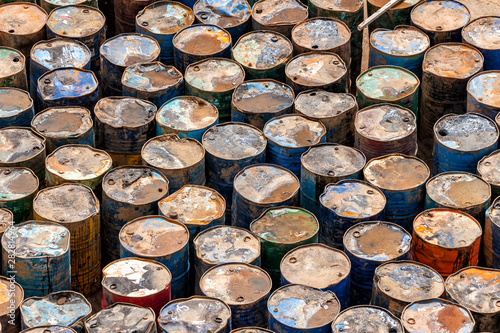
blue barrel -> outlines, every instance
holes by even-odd
[[[181,138],[191,138],[202,142],[202,137],[206,130],[218,123],[219,114],[217,108],[210,103],[198,97],[192,96],[180,96],[172,99],[163,104],[156,114],[156,135],[160,136],[164,134],[175,134]]]
[[[0,128],[10,127],[12,126],[29,127],[32,120],[35,114],[34,103],[28,92],[17,88],[3,87],[0,90]]]
[[[173,46],[172,39],[177,32],[190,25],[194,22],[194,16],[192,10],[188,7],[178,2],[168,1],[159,1],[151,4],[146,7],[139,12],[136,17],[136,32],[153,37],[158,41],[161,49],[159,59],[163,64],[170,65],[174,65],[173,52]]]
[[[90,333],[101,333],[108,330],[114,330],[120,332],[132,332],[136,330],[141,333],[157,333],[156,318],[153,308],[147,308],[133,304],[123,303],[116,303],[96,313],[85,321],[85,332]],[[127,317],[127,321],[123,319]]]
[[[384,194],[387,200],[385,211],[385,220],[396,224],[411,232],[414,218],[423,210],[425,202],[425,185],[430,176],[430,171],[427,165],[421,160],[415,157],[397,154],[392,154],[370,160],[365,167],[363,173],[364,179],[372,185],[378,187]]]
[[[171,99],[184,94],[184,81],[183,76],[174,66],[166,66],[159,62],[152,62],[150,63],[133,65],[125,69],[122,78],[123,95],[137,98],[149,101],[155,104],[158,109],[165,103]]]
[[[328,290],[324,291],[312,287],[296,284],[289,284],[278,289],[269,297],[268,304],[269,328],[275,332],[280,333],[301,333],[305,332],[318,333],[331,333],[331,324],[340,311],[340,305],[339,301],[334,293]]]
[[[477,174],[485,181],[491,186],[491,200],[493,201],[500,196],[500,169],[499,165],[500,161],[500,150],[497,150],[489,155],[482,158],[478,163],[477,170]]]
[[[388,311],[380,307],[363,305],[361,306],[353,306],[341,312],[332,324],[332,333],[365,333],[368,326],[374,332],[401,333],[406,333],[399,319]]]
[[[484,71],[496,70],[500,70],[500,48],[497,44],[498,32],[500,28],[500,16],[489,16],[485,17],[481,17],[474,20],[462,29],[462,41],[475,47],[483,54],[484,60]]]
[[[484,260],[486,266],[491,268],[500,269],[500,199],[496,198],[492,204],[485,212],[485,221],[483,243]]]
[[[281,0],[277,1],[273,0],[257,0],[252,7],[252,30],[257,31],[267,30],[268,31],[274,31],[282,34],[291,40],[291,32],[294,27],[308,18],[308,8],[303,2],[294,0]]]
[[[273,164],[279,165],[288,169],[294,173],[298,177],[300,177],[301,164],[300,159],[301,155],[305,152],[312,146],[326,141],[326,128],[321,122],[310,120],[304,117],[297,115],[284,115],[274,118],[267,122],[263,130],[264,134],[268,141],[267,156],[267,162]]]
[[[281,285],[296,284],[300,284],[311,287],[317,288],[324,291],[332,291],[336,296],[342,309],[347,308],[349,303],[351,262],[345,253],[322,244],[308,244],[296,248],[288,252],[283,258],[280,265],[281,275]]]
[[[18,223],[29,220],[32,216],[33,204],[33,200],[39,187],[39,180],[35,174],[30,169],[22,167],[0,167],[0,180],[1,187],[0,208],[9,210],[13,215],[13,221]],[[24,184],[20,187],[15,185],[16,184]]]
[[[459,171],[472,173],[476,172],[478,163],[482,158],[488,155],[497,149],[499,136],[499,130],[494,121],[484,115],[472,113],[467,113],[462,115],[448,114],[439,119],[434,126],[433,172],[433,174],[437,174],[450,171]]]
[[[500,93],[500,70],[492,71],[481,72],[473,76],[467,83],[467,112],[472,112],[481,114],[486,116],[493,120],[500,112],[500,103],[497,97]]]
[[[227,304],[231,309],[231,328],[237,328],[249,326],[267,327],[268,323],[268,313],[266,305],[269,297],[272,285],[271,277],[262,269],[258,267],[243,263],[229,263],[216,266],[208,270],[201,278],[200,283],[200,287],[202,295],[219,299]]]
[[[31,221],[17,224],[2,237],[2,244],[3,272],[13,272],[14,280],[23,287],[26,298],[36,296],[45,296],[51,293],[71,289],[71,274],[67,274],[71,271],[70,248],[70,232],[66,227],[52,222]],[[10,263],[14,263],[11,267]]]
[[[372,293],[372,286],[375,269],[383,263],[394,260],[406,260],[410,258],[410,247],[412,238],[410,234],[400,226],[387,222],[374,221],[358,223],[347,230],[343,238],[344,250],[351,262],[351,304],[367,304],[370,300]]]
[[[332,247],[343,250],[343,238],[346,231],[354,225],[363,221],[367,221],[380,220],[384,218],[384,213],[387,201],[382,191],[366,182],[356,179],[345,179],[333,184],[328,184],[319,198],[319,220],[321,226],[319,236],[320,242]]]

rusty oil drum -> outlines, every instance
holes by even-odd
[[[462,30],[462,41],[474,46],[483,54],[484,60],[484,71],[496,70],[500,70],[500,48],[495,42],[496,32],[500,26],[500,16],[488,16],[478,18],[466,25]]]
[[[264,30],[269,31],[274,31],[282,34],[286,37],[290,39],[292,30],[299,23],[307,19],[308,15],[308,7],[298,0],[280,0],[276,1],[272,0],[257,0],[252,7],[252,31],[260,31]]]
[[[497,171],[500,170],[499,164],[500,162],[500,151],[496,150],[489,155],[484,157],[478,162],[477,169],[477,174],[485,181],[491,186],[491,201],[495,200],[500,194],[500,173]]]
[[[500,92],[500,71],[484,71],[486,72],[481,72],[473,76],[467,83],[467,104],[466,106],[467,112],[473,112],[481,114],[488,117],[493,120],[500,112],[500,99],[497,97]]]
[[[405,0],[390,9],[375,21],[369,25],[370,30],[370,36],[374,29],[393,29],[400,25],[410,25],[410,14],[412,9],[415,5],[419,3],[419,0]],[[378,10],[389,2],[389,0],[367,0],[368,17],[372,15]]]
[[[0,305],[2,310],[0,310],[0,323],[3,333],[17,333],[21,331],[21,321],[20,306],[24,299],[24,292],[21,286],[14,281],[6,277],[0,276]]]
[[[115,330],[124,333],[130,333],[134,332],[139,333],[156,333],[156,317],[152,308],[145,308],[137,305],[126,303],[115,303],[112,305],[108,306],[87,319],[84,324],[86,333],[102,333],[109,332],[109,330]]]
[[[274,333],[273,331],[266,329],[258,327],[254,327],[250,326],[251,327],[245,327],[237,329],[232,330],[231,333]]]
[[[31,121],[35,114],[34,107],[34,103],[28,92],[17,88],[7,87],[0,87],[0,128],[11,127],[13,126],[26,127],[30,126]]]
[[[75,333],[77,332],[73,329],[68,327],[56,325],[42,325],[44,326],[39,326],[21,331],[21,333]]]
[[[0,208],[0,240],[3,235],[9,228],[11,226],[14,224],[14,218],[13,213],[9,210],[4,208]],[[2,275],[3,275],[7,274],[4,271]]]
[[[18,223],[29,220],[32,215],[33,200],[39,187],[39,180],[32,170],[22,167],[0,167],[0,208],[6,209],[12,212],[14,221]]]
[[[136,17],[146,6],[150,5],[156,1],[152,0],[113,0],[114,10],[115,34],[132,33],[136,32]]]
[[[0,87],[9,87],[18,88],[23,90],[27,90],[28,86],[26,69],[27,65],[25,56],[19,51],[15,49],[8,47],[2,46],[0,49]]]
[[[41,7],[49,13],[55,9],[61,7],[71,5],[84,5],[95,8],[98,8],[98,1],[96,0],[73,0],[69,2],[65,0],[40,0],[41,6]]]
[[[496,198],[485,214],[485,223],[484,230],[483,247],[483,251],[485,266],[497,269],[500,269],[500,248],[498,244],[500,244],[500,199]]]
[[[388,311],[380,307],[363,305],[351,307],[341,312],[333,322],[331,327],[333,333],[365,333],[368,326],[374,332],[406,333],[399,319]]]

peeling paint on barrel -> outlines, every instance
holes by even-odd
[[[391,8],[376,20],[369,25],[370,31],[369,29],[370,34],[375,29],[381,28],[386,29],[393,29],[399,25],[410,25],[410,13],[413,7],[421,1],[419,0],[405,0]],[[367,0],[368,17],[372,15],[382,7],[387,4],[390,0]]]
[[[497,42],[497,33],[500,28],[500,16],[488,16],[479,18],[471,22],[462,29],[462,40],[467,43],[474,46],[483,54],[484,60],[484,71],[495,70],[500,70],[500,48]]]
[[[27,90],[28,86],[26,70],[26,59],[24,55],[19,51],[10,47],[2,46],[0,49],[0,87],[9,87],[18,88],[23,90]]]
[[[156,317],[152,308],[146,308],[132,304],[118,302],[103,309],[92,316],[85,321],[85,332],[90,333],[106,333],[110,330],[114,330],[121,333],[157,333]]]
[[[291,37],[291,32],[295,25],[307,19],[308,15],[308,10],[307,6],[297,0],[260,0],[255,2],[252,8],[252,30],[257,31],[265,30],[278,32],[290,39]]]
[[[58,8],[71,5],[84,5],[95,8],[98,8],[98,1],[96,0],[40,0],[41,6],[41,7],[49,13],[55,9]]]
[[[237,329],[232,330],[231,333],[274,333],[273,331],[266,329],[258,327],[254,327],[250,326],[251,327],[245,327]]]
[[[11,127],[13,126],[28,127],[35,114],[33,101],[28,92],[17,88],[7,87],[2,87],[0,90],[0,128]]]
[[[341,312],[336,318],[332,324],[332,333],[365,333],[368,326],[371,332],[405,333],[405,332],[400,320],[388,311],[380,307],[363,305],[351,307]]]
[[[3,235],[14,223],[14,217],[13,213],[9,210],[4,208],[0,208],[0,240]],[[2,271],[2,276],[3,276],[7,275],[5,274],[7,273]]]
[[[484,71],[486,72],[481,72],[473,76],[467,83],[467,112],[475,112],[486,116],[493,120],[500,112],[500,71]]]
[[[12,212],[14,222],[20,223],[30,219],[32,215],[33,199],[34,198],[39,186],[39,181],[35,174],[30,169],[22,167],[0,167],[0,208],[7,209]]]
[[[485,181],[490,184],[491,188],[491,201],[494,201],[500,194],[500,151],[498,150],[493,152],[489,155],[484,157],[478,162],[477,169],[477,174]]]
[[[44,325],[33,328],[31,328],[21,331],[21,333],[75,333],[77,332],[73,329],[68,327],[55,325]]]
[[[21,331],[21,319],[20,306],[24,299],[24,292],[21,286],[14,281],[12,288],[11,285],[12,281],[6,277],[0,276],[0,322],[3,333],[17,333]],[[15,316],[12,320],[9,315],[11,311],[9,307],[13,307],[14,315]]]

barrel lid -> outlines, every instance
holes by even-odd
[[[207,92],[224,92],[233,90],[244,81],[245,73],[242,67],[236,62],[230,59],[216,58],[207,58],[190,65],[186,68],[185,77],[186,83],[200,90]]]
[[[427,50],[430,46],[430,40],[427,34],[416,28],[411,26],[402,25],[394,28],[394,30],[380,29],[374,30],[370,36],[370,45],[380,52],[393,56],[411,56],[420,54]]]
[[[337,177],[343,177],[352,175],[362,170],[365,164],[365,158],[362,152],[354,148],[335,144],[318,144],[320,145],[313,146],[306,152],[302,155],[301,160],[302,166],[311,172],[322,176]]]
[[[404,1],[397,5],[391,8],[390,10],[402,9],[411,7],[412,6],[419,2],[421,0],[404,0]],[[373,6],[379,8],[383,7],[385,5],[390,1],[388,0],[368,0],[368,3]]]
[[[259,267],[242,263],[229,263],[216,266],[210,269],[201,277],[200,284],[200,288],[203,294],[212,297],[217,298],[232,306],[240,306],[253,304],[262,299],[267,297],[271,291],[272,283],[271,279],[267,273]]]
[[[444,281],[440,274],[433,269],[420,263],[411,261],[396,261],[383,264],[376,268],[374,278],[377,288],[392,299],[408,303],[420,300],[432,298],[438,298],[442,296],[444,292]]]
[[[279,244],[299,244],[313,238],[318,233],[319,227],[318,221],[314,215],[306,210],[296,207],[285,207],[281,206],[267,209],[262,215],[251,223],[250,230],[263,241]]]
[[[263,133],[257,128],[251,125],[243,123],[224,123],[213,127],[207,130],[203,136],[202,143],[207,152],[218,158],[228,160],[238,160],[256,157],[265,151],[267,145],[267,141]]]
[[[41,190],[36,196],[33,202],[33,209],[37,215],[47,220],[62,223],[66,223],[79,222],[95,216],[99,214],[99,203],[97,199],[90,188],[84,185],[67,183],[58,186],[50,187]]]
[[[119,66],[125,67],[137,64],[138,63],[145,63],[153,61],[157,59],[160,53],[160,47],[157,41],[152,37],[144,35],[132,33],[124,33],[107,40],[100,46],[100,54],[113,64]]]
[[[347,67],[340,57],[336,54],[327,52],[312,52],[310,53],[304,53],[299,55],[294,58],[286,65],[285,72],[288,78],[290,78],[294,83],[309,86],[320,86],[332,83],[337,81],[346,75],[347,71]]]
[[[113,169],[104,176],[102,186],[104,194],[117,201],[134,205],[139,205],[154,202],[159,200],[168,194],[168,182],[167,178],[157,170],[146,166],[125,166]]]
[[[186,27],[191,25],[194,21],[194,16],[192,10],[188,7],[178,2],[164,1],[159,1],[151,4],[140,11],[136,17],[137,26],[138,25],[154,34],[163,35],[172,35]]]
[[[15,163],[28,160],[44,152],[45,150],[45,139],[44,139],[36,134],[29,128],[4,128],[0,130],[0,163]]]
[[[290,199],[299,191],[300,183],[296,176],[287,169],[275,165],[267,164],[258,164],[247,167],[238,173],[234,180],[234,190],[246,199],[255,203],[264,204],[280,203]]]
[[[71,328],[62,326],[53,325],[47,326],[49,325],[45,325],[43,326],[42,326],[31,328],[21,331],[23,333],[51,333],[49,332],[58,333],[76,333],[76,331]]]
[[[30,35],[44,29],[47,19],[47,13],[40,7],[33,3],[19,3],[15,2],[13,3],[7,3],[1,6],[0,7],[0,31],[14,35]]]
[[[376,66],[368,69],[358,77],[356,84],[359,93],[360,93],[367,97],[383,101],[396,101],[409,96],[417,91],[419,87],[419,80],[417,76],[411,72],[403,68],[394,66]]]
[[[72,38],[78,38],[87,37],[95,34],[105,27],[106,19],[102,12],[95,8],[87,6],[79,5],[67,6],[67,2],[65,7],[60,7],[55,9],[51,12],[47,21],[47,25],[48,29],[57,35]]]
[[[480,103],[484,105],[490,106],[494,108],[500,108],[500,71],[490,71],[486,72],[481,72],[477,74],[469,80],[467,88],[468,93]]]
[[[245,0],[235,0],[222,2],[217,0],[199,0],[194,4],[193,9],[196,18],[201,22],[207,24],[213,24],[225,28],[233,28],[241,25],[249,19],[252,13],[250,6]]]
[[[57,68],[74,67],[83,69],[88,65],[91,58],[91,53],[86,45],[76,40],[67,38],[57,38],[47,41],[40,41],[33,46],[30,53],[30,61],[34,62],[42,66],[49,71]]]
[[[498,32],[500,29],[500,16],[490,16],[488,17],[481,17],[471,22],[463,28],[462,33],[462,37],[464,41],[472,45],[481,49],[490,50],[498,50],[500,47],[498,44]]]
[[[27,197],[38,189],[39,184],[38,179],[30,169],[24,168],[12,168],[0,167],[0,202],[11,201]]]
[[[122,127],[135,128],[145,126],[154,120],[157,109],[156,105],[151,102],[132,97],[113,96],[115,97],[106,97],[99,100],[96,105],[94,110],[95,114],[99,121],[115,128],[124,128]]]
[[[365,305],[367,306],[355,306],[341,312],[336,318],[332,324],[333,333],[365,333],[369,327],[370,332],[376,332],[403,333],[405,332],[401,324],[400,320],[393,315],[388,310],[378,307]]]
[[[309,329],[322,327],[331,323],[338,314],[340,310],[340,304],[335,294],[331,291],[322,291],[318,289],[302,285],[290,284],[277,289],[269,298],[267,306],[270,314],[273,317],[284,326],[299,329]]]
[[[263,132],[267,139],[280,146],[291,148],[299,148],[308,147],[320,143],[326,132],[326,128],[321,122],[308,119],[299,115],[281,115],[270,120],[265,124]]]
[[[111,330],[122,333],[147,332],[152,332],[155,325],[155,314],[151,308],[145,308],[132,304],[116,303],[103,309],[85,321],[85,331],[89,333],[107,333]]]
[[[267,329],[262,328],[258,327],[242,327],[244,328],[240,328],[232,330],[231,333],[274,333],[274,332]]]
[[[295,110],[299,113],[303,114],[307,116],[320,119],[334,117],[351,110],[355,107],[357,110],[357,105],[356,98],[352,95],[348,93],[335,93],[329,92],[319,89],[314,89],[299,93],[295,100]]]
[[[472,206],[484,204],[490,199],[491,193],[490,185],[480,178],[472,174],[461,172],[445,172],[447,173],[442,173],[430,179],[426,185],[426,194],[436,203],[452,208],[460,209]]]
[[[441,299],[436,298],[414,302],[407,306],[403,311],[401,316],[401,320],[407,332],[418,333],[450,332],[465,333],[474,332],[474,328],[475,322],[470,312],[465,308],[457,304]]]
[[[454,301],[475,313],[486,314],[494,313],[496,314],[500,313],[500,290],[498,287],[500,284],[500,270],[480,267],[467,267],[449,276],[445,283],[447,293]]]
[[[474,218],[467,214],[460,211],[445,209],[429,209],[416,216],[413,225],[413,233],[422,239],[431,244],[446,248],[459,248],[468,247],[481,237],[482,233],[481,226]]]
[[[398,154],[392,154],[370,160],[364,168],[364,178],[372,184],[383,190],[398,191],[414,189],[425,184],[430,176],[430,171],[427,165],[421,160],[415,157]]]
[[[110,170],[112,165],[112,160],[109,154],[105,151],[96,149],[86,145],[78,145],[65,145],[58,148],[49,155],[47,156],[45,164],[47,172],[51,173],[69,181],[78,181],[94,179],[100,177]]]
[[[9,210],[4,208],[0,208],[0,234],[4,233],[14,222],[13,219],[13,213]],[[0,171],[1,173],[1,168]]]
[[[170,127],[170,128],[181,131],[194,131],[206,128],[215,123],[218,118],[218,112],[215,106],[204,100],[198,97],[192,96],[178,96],[164,103],[157,113],[156,118],[156,122],[161,125]]]
[[[17,283],[15,283],[14,292],[12,296],[12,289],[10,288],[11,280],[5,277],[0,276],[0,316],[6,316],[10,311],[11,302],[11,298],[14,296],[14,305],[16,310],[24,300],[24,292],[21,286]]]
[[[213,265],[234,262],[251,263],[255,260],[260,257],[260,246],[259,239],[247,230],[241,228],[230,226],[215,226],[197,235],[194,241],[194,247],[198,258]]]
[[[458,79],[467,79],[478,72],[482,70],[484,59],[481,53],[476,49],[468,45],[459,43],[441,43],[430,48],[425,54],[422,67],[424,72],[428,72],[437,76]]]
[[[12,117],[19,114],[24,111],[29,109],[33,107],[33,101],[27,91],[15,88],[5,87],[0,87],[0,118],[4,118]],[[1,69],[1,63],[0,66]]]
[[[372,140],[384,142],[401,139],[410,135],[415,132],[417,127],[415,114],[408,109],[395,104],[376,104],[363,109],[358,112],[355,117],[355,123],[356,131],[362,136]]]
[[[255,80],[245,81],[236,88],[233,94],[232,104],[233,104],[235,108],[241,111],[255,113],[272,113],[284,110],[294,104],[294,92],[288,85],[269,79],[264,80]]]
[[[489,155],[480,160],[477,167],[478,173],[482,179],[490,184],[500,186],[500,150],[498,150],[493,152]]]
[[[155,92],[170,88],[183,82],[183,75],[174,67],[165,65],[160,62],[149,62],[151,63],[137,64],[133,65],[126,68],[121,79],[122,85],[146,92]]]
[[[80,106],[59,106],[46,109],[36,114],[31,123],[34,129],[45,137],[54,138],[58,138],[77,137],[89,131],[93,126],[93,122],[89,110]]]
[[[207,24],[197,24],[186,27],[177,33],[172,40],[173,46],[177,49],[184,53],[193,55],[204,56],[212,55],[220,52],[230,47],[232,43],[231,36],[227,31],[215,25]]]
[[[44,73],[38,80],[38,91],[44,101],[48,101],[66,98],[76,98],[88,95],[92,93],[98,89],[98,82],[96,77],[93,72],[76,68],[60,68]]]
[[[193,296],[186,299],[177,299],[170,302],[165,306],[161,310],[158,322],[162,330],[166,332],[184,332],[188,333],[195,332],[201,333],[220,332],[227,328],[231,315],[231,310],[225,303],[218,299],[200,296]]]
[[[259,0],[253,5],[252,12],[252,19],[264,26],[264,28],[271,26],[294,25],[307,19],[308,15],[308,7],[296,0]]]
[[[72,291],[61,291],[55,292],[43,297],[32,297],[25,299],[21,306],[21,313],[23,326],[29,328],[44,325],[51,325],[72,326],[92,313],[92,309],[91,305],[88,301],[82,294]]]
[[[172,277],[170,272],[166,266],[156,261],[137,258],[123,258],[113,262],[104,267],[102,272],[103,276],[102,285],[107,291],[113,294],[134,298],[141,298],[160,293],[169,287]]]
[[[350,42],[351,33],[346,24],[337,19],[324,17],[315,17],[298,23],[293,29],[291,37],[295,44],[310,50],[327,50],[335,48]]]
[[[427,31],[438,32],[440,33],[460,29],[468,23],[470,19],[470,12],[466,6],[456,1],[440,0],[432,0],[420,3],[413,8],[411,12],[411,21],[417,27]]]
[[[204,160],[205,151],[202,145],[197,140],[189,138],[180,138],[174,134],[165,134],[167,135],[158,136],[151,139],[143,146],[141,154],[144,161],[153,166],[162,169],[183,169],[194,165]]]
[[[25,66],[25,57],[20,51],[3,46],[0,49],[0,78],[4,78],[20,72],[24,70]]]
[[[386,199],[383,193],[377,188],[363,181],[351,179],[347,180],[342,180],[335,184],[328,184],[319,198],[320,204],[330,210],[334,211],[336,215],[342,216],[344,218],[362,219],[378,215],[385,209]]]
[[[282,276],[290,283],[301,284],[324,290],[332,286],[349,277],[351,267],[351,263],[347,256],[341,251],[322,244],[310,244],[295,248],[287,253],[283,258],[281,262],[280,268]]]
[[[392,223],[378,222],[362,222],[355,225],[346,231],[343,240],[345,250],[349,252],[357,257],[372,261],[383,262],[399,258],[405,255],[410,249],[411,235],[400,226]]]

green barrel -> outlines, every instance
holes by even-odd
[[[26,64],[26,58],[22,53],[15,49],[3,46],[0,49],[0,87],[9,87],[18,88],[24,90],[28,89],[27,81]]]
[[[396,26],[401,25],[410,25],[410,14],[413,7],[421,0],[406,0],[394,7],[389,10],[372,23],[369,26],[370,33],[374,30],[378,28],[387,29],[393,30]],[[367,0],[368,17],[373,14],[390,1],[388,0]]]
[[[39,185],[38,179],[32,171],[23,167],[0,167],[0,207],[8,210],[12,212],[14,221],[18,223],[26,221],[30,219],[32,215],[33,200],[38,189]]]

